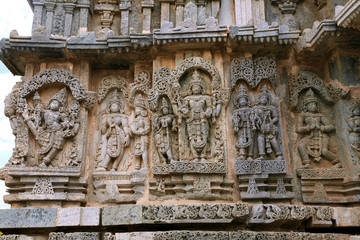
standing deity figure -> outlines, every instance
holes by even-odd
[[[212,107],[211,97],[207,95],[203,94],[204,89],[204,85],[203,80],[198,71],[196,69],[192,76],[190,81],[189,88],[192,94],[184,98],[184,103],[180,110],[182,115],[182,117],[186,118],[186,127],[189,138],[190,146],[191,153],[193,154],[194,161],[206,161],[206,147],[209,140],[210,122],[211,121],[213,112]]]
[[[349,127],[350,136],[349,134],[349,136],[351,147],[358,152],[360,152],[360,105],[357,104],[350,109],[350,116],[348,116],[346,120]]]
[[[279,143],[277,139],[278,135],[278,126],[279,118],[275,106],[271,105],[271,97],[270,93],[266,84],[264,84],[261,89],[257,97],[257,104],[254,108],[255,116],[256,114],[255,120],[257,131],[257,138],[259,159],[261,160],[264,159],[266,154],[271,154],[274,150],[276,157],[278,161],[283,159]]]
[[[131,131],[135,138],[134,154],[136,158],[135,161],[136,161],[135,168],[137,170],[141,168],[141,161],[143,166],[143,167],[147,168],[148,164],[148,141],[149,143],[148,135],[150,131],[150,121],[148,117],[147,107],[144,98],[141,93],[135,96],[134,102],[135,114],[135,118],[130,125]]]
[[[102,159],[98,166],[96,170],[99,171],[106,171],[111,161],[114,160],[111,171],[116,171],[118,168],[122,160],[125,148],[129,145],[130,141],[130,132],[128,122],[128,116],[124,114],[124,108],[116,90],[115,90],[112,98],[109,102],[107,107],[107,111],[102,117],[100,125],[100,129],[102,136],[102,146],[101,153]]]
[[[162,162],[170,163],[169,162],[174,160],[172,151],[171,138],[171,132],[176,130],[176,120],[174,115],[170,114],[170,106],[167,100],[163,97],[161,108],[161,116],[155,116],[154,123],[154,127],[156,132],[155,135],[155,142],[158,152],[160,158]]]
[[[43,158],[40,167],[45,167],[51,163],[59,152],[63,149],[65,143],[65,139],[75,135],[79,129],[79,121],[74,122],[70,120],[69,114],[64,111],[67,99],[67,91],[65,87],[52,97],[48,104],[47,108],[43,111],[43,115],[38,122],[42,124],[40,126],[36,126],[37,119],[33,117],[29,116],[29,110],[26,105],[24,111],[23,116],[27,125],[39,143],[41,147],[38,152]]]
[[[310,88],[306,93],[305,98],[303,104],[303,110],[300,115],[296,132],[305,135],[300,141],[298,148],[299,153],[303,163],[303,168],[310,168],[310,157],[312,157],[315,162],[320,162],[322,157],[330,161],[334,166],[332,167],[341,167],[341,163],[334,153],[328,150],[329,140],[328,133],[336,131],[334,127],[330,122],[323,114],[319,113],[319,111],[317,99]]]
[[[232,117],[234,128],[235,133],[236,131],[237,137],[237,141],[235,147],[238,148],[239,154],[239,159],[243,160],[247,159],[252,160],[254,147],[254,130],[256,130],[255,119],[255,115],[253,110],[250,105],[250,97],[246,89],[243,85],[240,85],[238,89],[237,93],[235,97],[235,108],[233,112]]]

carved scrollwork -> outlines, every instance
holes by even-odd
[[[119,76],[110,75],[102,79],[98,86],[98,101],[101,102],[105,97],[110,90],[114,89],[118,89],[126,98],[128,97],[128,93],[126,81],[125,79]]]
[[[289,83],[290,105],[294,109],[298,104],[299,100],[299,96],[302,91],[306,89],[311,88],[315,89],[321,96],[325,100],[330,103],[335,103],[340,99],[346,96],[350,91],[338,86],[333,83],[325,85],[322,79],[321,79],[316,75],[310,72],[306,71],[301,71],[296,75],[294,75],[292,80],[290,84]]]
[[[231,79],[232,87],[234,87],[239,79],[245,80],[253,89],[259,84],[262,79],[269,79],[274,86],[277,76],[277,72],[276,63],[275,59],[268,57],[264,57],[258,58],[254,60],[250,58],[245,58],[237,58],[232,60],[231,65]]]
[[[45,69],[26,82],[19,90],[19,98],[25,98],[32,93],[36,91],[44,85],[59,82],[57,83],[62,83],[69,87],[74,98],[79,101],[83,100],[85,97],[85,90],[80,80],[76,76],[69,72],[64,70],[56,69]]]

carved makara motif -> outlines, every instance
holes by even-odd
[[[318,101],[311,88],[306,92],[306,95],[303,102],[303,107],[302,112],[299,117],[298,124],[296,130],[297,133],[303,136],[298,145],[298,150],[304,166],[304,168],[311,168],[311,159],[316,162],[320,162],[322,158],[329,160],[334,166],[332,167],[342,167],[338,157],[334,153],[329,150],[329,136],[328,134],[335,131],[335,127],[333,125],[326,116],[319,112],[319,108]]]

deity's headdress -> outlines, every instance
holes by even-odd
[[[201,76],[198,71],[199,70],[195,70],[192,75],[191,79],[190,80],[189,89],[190,89],[195,85],[201,86],[204,91],[204,85],[203,80]]]
[[[59,103],[60,103],[62,107],[66,105],[67,99],[67,89],[65,88],[61,89],[60,91],[53,95],[53,96],[50,101],[55,100],[59,101]]]
[[[268,104],[271,104],[271,95],[269,90],[267,84],[264,84],[261,88],[257,96],[257,100],[259,103],[259,101],[262,96],[266,96],[268,99]]]
[[[147,106],[144,98],[142,94],[139,94],[135,96],[134,103],[134,107],[138,107],[143,109],[147,109]]]
[[[33,100],[34,102],[37,101],[41,101],[41,98],[38,92],[36,91],[34,94]]]
[[[114,103],[118,104],[121,110],[122,108],[122,102],[117,91],[117,90],[116,88],[110,100],[109,101],[109,107]]]
[[[248,101],[249,103],[249,97],[250,99],[249,93],[248,93],[246,88],[242,85],[240,85],[236,94],[235,99],[236,102],[234,103],[237,105],[240,98],[246,98]]]
[[[165,98],[162,98],[162,103],[160,109],[163,110],[161,109],[166,108],[170,109],[170,106],[168,102]]]
[[[317,103],[317,98],[316,98],[314,93],[311,88],[306,92],[305,97],[303,101],[303,105],[304,109],[306,107],[308,103],[314,102]]]

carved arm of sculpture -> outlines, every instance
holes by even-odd
[[[100,129],[102,135],[105,135],[107,132],[107,130],[109,126],[108,122],[106,118],[103,118],[101,122]]]
[[[278,123],[279,119],[277,111],[274,109],[270,112],[272,113],[272,117],[271,122],[274,124]]]
[[[234,131],[237,132],[239,131],[240,122],[241,120],[238,115],[238,113],[236,110],[233,114],[232,118],[234,126]]]
[[[348,126],[349,124],[350,132],[360,133],[360,126],[359,128],[355,122],[355,119],[351,116],[346,119]]]
[[[322,116],[320,120],[322,121],[320,122],[324,125],[320,127],[320,130],[323,132],[327,133],[335,131],[335,128],[331,123],[326,117]]]
[[[28,106],[26,104],[23,112],[22,115],[25,121],[25,122],[34,136],[35,136],[35,139],[37,139],[37,130],[35,125],[34,122],[32,122],[30,117],[29,114]]]
[[[298,121],[297,128],[296,126],[295,132],[300,133],[307,133],[311,131],[312,129],[311,130],[310,126],[306,126],[302,125],[304,124],[304,117],[306,117],[302,114],[301,114]]]
[[[126,135],[125,136],[125,146],[128,146],[130,143],[130,134],[131,134],[129,126],[127,117],[122,117],[122,124],[124,131]]]

